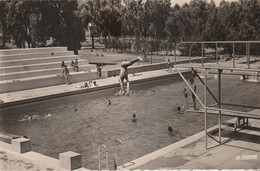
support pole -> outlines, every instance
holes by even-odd
[[[177,46],[175,42],[174,56],[174,65],[176,65],[176,50]]]
[[[217,99],[214,95],[210,90],[207,85],[206,87],[207,89],[210,94],[217,104],[218,103],[219,103]],[[201,82],[204,86],[205,84],[201,78],[200,78],[198,74],[194,68],[191,68],[192,70],[200,81],[201,81]]]
[[[191,59],[192,47],[196,44],[194,43],[190,46],[189,51],[189,58],[191,64]]]
[[[205,81],[204,88],[204,98],[205,112],[205,141],[206,145],[205,146],[206,150],[208,149],[208,145],[206,144],[208,144],[208,140],[207,127],[207,69],[205,69],[205,76],[204,80],[205,78],[204,83]]]
[[[233,42],[233,51],[232,55],[233,59],[233,68],[235,68],[235,44]]]
[[[191,64],[191,52],[192,44],[191,47],[189,49],[189,60]]]
[[[218,76],[218,82],[219,86],[218,84],[219,91],[218,89],[219,96],[219,100],[217,101],[219,101],[218,106],[219,104],[219,108],[220,110],[221,106],[221,74],[223,70],[222,69],[218,69],[218,73],[219,71]],[[219,140],[219,144],[221,144],[221,111],[219,110]]]
[[[246,44],[246,52],[247,62],[248,68],[250,68],[249,65],[249,60],[248,49],[249,47],[247,42]]]
[[[217,46],[218,48],[217,42],[215,48],[216,48],[215,50],[216,60],[217,65],[218,63],[218,53]]]
[[[203,52],[204,48],[204,44],[202,42],[201,47],[201,52],[202,60],[201,58],[202,66],[204,66],[203,55],[204,57],[204,50]]]
[[[248,43],[248,69],[250,69],[250,43]]]
[[[205,107],[203,103],[198,96],[194,91],[187,81],[183,75],[175,65],[174,66],[174,67],[181,77],[186,84],[190,90],[195,96],[203,108],[205,109]]]
[[[94,42],[94,34],[92,33],[91,37],[92,35],[92,49],[95,49]]]

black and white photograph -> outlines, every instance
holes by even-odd
[[[0,171],[55,171],[76,170],[80,171],[99,170],[140,170],[152,171],[161,170],[165,171],[178,170],[260,170],[260,0],[0,0]]]

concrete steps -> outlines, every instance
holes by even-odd
[[[57,75],[48,75],[26,78],[22,78],[18,80],[10,80],[0,81],[0,93],[14,92],[16,91],[27,90],[37,88],[52,86],[57,85],[66,84],[64,77],[61,74]],[[74,72],[70,73],[69,81],[70,83],[85,82],[83,81],[98,79],[99,77],[98,73],[96,72],[90,72],[83,71],[79,72]]]
[[[70,51],[62,51],[60,52],[48,52],[32,53],[17,54],[5,55],[0,55],[0,61],[19,60],[18,59],[20,60],[23,59],[27,59],[40,58],[44,57],[48,58],[46,57],[62,56],[74,55],[74,52]]]
[[[53,53],[58,52],[67,51],[67,47],[45,47],[41,48],[28,48],[16,49],[12,49],[0,50],[0,56],[9,55],[16,55],[29,53],[33,53],[50,52],[55,52]]]
[[[75,55],[71,55],[67,56],[63,56],[49,57],[36,58],[30,59],[16,60],[0,61],[0,67],[12,66],[21,65],[25,65],[34,64],[43,63],[58,62],[70,60],[74,60],[79,57]]]
[[[42,63],[38,64],[24,65],[13,66],[3,67],[0,68],[0,74],[6,74],[16,72],[31,71],[35,70],[46,69],[57,68],[61,66],[61,62],[60,61],[58,62]],[[90,63],[86,60],[78,60],[79,62],[79,66],[83,65],[87,65]],[[70,66],[71,60],[67,60],[65,61],[64,61],[67,66]],[[97,68],[96,67],[95,65],[89,65],[89,67],[93,68]]]
[[[28,71],[16,72],[4,74],[0,74],[0,80],[4,81],[5,80],[15,80],[28,77],[33,77],[47,75],[54,75],[61,74],[61,68],[47,68],[49,69],[44,69]],[[88,65],[80,65],[79,70],[80,71],[88,71],[92,69],[96,68],[96,66],[90,65],[86,64]],[[70,73],[73,72],[74,72],[72,66],[68,67]]]
[[[39,48],[17,49],[0,50],[0,93],[16,91],[55,85],[64,84],[65,79],[61,75],[61,61],[64,61],[68,67],[71,75],[77,75],[70,78],[70,82],[84,81],[88,79],[89,71],[96,70],[96,65],[90,65],[86,59],[82,59],[81,56],[75,55],[73,51],[67,51],[67,47],[52,47],[48,48]],[[74,59],[78,59],[79,63],[79,68],[81,72],[73,72],[73,69],[70,65],[72,60],[76,60]],[[94,72],[92,77],[91,75],[89,79],[92,79],[98,77],[97,73]]]

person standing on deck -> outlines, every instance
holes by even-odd
[[[67,65],[64,65],[62,72],[62,74],[65,78],[67,86],[69,83],[70,85],[69,81],[68,76],[69,78],[69,71],[67,67]]]
[[[125,94],[125,90],[123,85],[124,81],[125,79],[127,83],[127,90],[126,94],[129,95],[130,91],[130,85],[128,77],[128,70],[127,68],[132,65],[136,62],[140,61],[144,61],[143,60],[139,55],[136,59],[129,61],[124,61],[121,63],[121,67],[119,76],[119,80],[121,88],[121,92],[124,94]]]
[[[172,65],[170,59],[168,57],[167,63],[168,67],[167,71],[173,72],[172,71]]]
[[[79,70],[78,61],[76,58],[73,66],[73,70],[76,72],[80,71]]]

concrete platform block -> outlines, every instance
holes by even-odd
[[[59,154],[60,167],[61,167],[68,170],[72,170],[77,169],[82,167],[81,159],[81,155],[77,153],[70,151],[62,153]]]
[[[28,152],[31,151],[31,143],[30,139],[22,138],[18,138],[16,139],[12,139],[11,146],[12,144],[12,150],[16,152],[21,154],[22,153]]]

